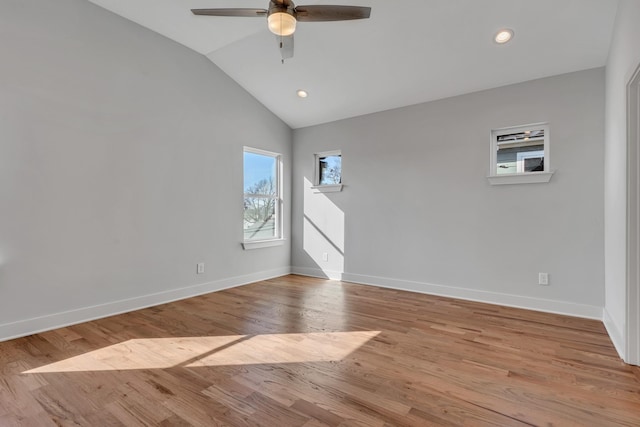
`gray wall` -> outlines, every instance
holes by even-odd
[[[621,0],[619,4],[614,33],[607,65],[606,80],[606,129],[605,152],[605,240],[606,298],[604,320],[611,337],[621,355],[625,354],[626,313],[627,308],[626,293],[626,172],[627,167],[626,86],[640,62],[640,2],[632,0]]]
[[[483,300],[600,318],[604,301],[603,195],[604,69],[593,69],[451,98],[294,131],[292,266],[296,272]],[[557,170],[548,184],[490,186],[486,178],[489,171],[490,129],[549,121],[551,138],[551,168]],[[337,193],[316,194],[308,187],[313,175],[313,152],[342,149],[344,191]],[[551,285],[547,287],[537,285],[538,272],[548,272]]]
[[[599,69],[545,79],[294,131],[295,155],[292,160],[290,129],[202,56],[83,0],[6,0],[0,3],[0,21],[2,66],[0,74],[0,339],[217,289],[288,272],[290,261],[296,271],[402,288],[585,315],[604,305],[603,226],[603,163],[604,71]],[[242,252],[242,145],[284,153],[286,178],[295,162],[293,180],[285,188],[285,201],[293,205],[292,251],[286,246]],[[549,184],[490,186],[487,181],[490,129],[543,121],[551,122],[551,167],[557,171]],[[308,187],[313,175],[313,152],[342,149],[344,191],[317,195]],[[537,272],[550,272],[551,287],[537,286]],[[608,173],[614,178],[621,159],[615,156]],[[206,262],[206,274],[195,275],[195,263]],[[614,269],[609,291],[619,295]],[[608,133],[608,149],[615,149],[619,140]],[[608,109],[608,120],[615,123],[616,107]],[[609,60],[617,76],[625,67]],[[625,45],[614,59],[633,50]],[[616,85],[608,71],[607,85]],[[290,214],[285,212],[286,235]],[[609,199],[619,193],[608,190]]]
[[[0,72],[0,339],[51,327],[287,272],[290,260],[289,245],[246,252],[242,250],[242,145],[283,152],[287,179],[291,170],[291,130],[204,57],[84,0],[3,0],[0,4],[1,63]],[[196,262],[206,262],[206,274],[196,275]],[[287,185],[284,198],[289,199],[290,189]]]

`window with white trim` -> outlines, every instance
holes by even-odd
[[[243,222],[244,242],[249,242],[282,239],[282,225],[281,214],[282,210],[281,191],[281,154],[245,147],[243,163],[244,183],[244,215]]]
[[[488,178],[492,184],[507,184],[537,182],[548,182],[551,176],[549,153],[549,126],[545,123],[491,130],[491,170]]]
[[[342,156],[340,150],[333,150],[314,154],[315,162],[315,166],[314,189],[322,192],[329,191],[340,191],[342,188]]]

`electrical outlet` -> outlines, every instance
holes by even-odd
[[[328,253],[324,252],[322,255],[322,260],[324,261],[328,261]]]
[[[549,280],[548,273],[539,273],[538,282],[538,284],[544,286],[548,286],[549,284]]]
[[[205,271],[205,263],[198,263],[197,266],[197,274],[203,274]]]

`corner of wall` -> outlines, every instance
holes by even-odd
[[[303,276],[313,277],[317,278],[333,280],[343,280],[343,273],[339,272],[340,271],[324,270],[319,268],[299,267],[291,267],[291,273]]]
[[[625,360],[626,349],[625,348],[625,341],[623,332],[624,328],[620,328],[615,322],[605,306],[603,310],[603,322],[606,329],[613,344],[621,359]]]

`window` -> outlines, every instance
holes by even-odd
[[[244,217],[243,226],[245,242],[282,239],[281,209],[281,158],[280,154],[245,147],[244,152]],[[249,248],[245,244],[245,249]]]
[[[317,168],[318,174],[317,181],[317,185],[334,185],[341,184],[341,156],[340,152],[335,152],[331,153],[321,153],[316,155],[317,161]]]
[[[547,124],[534,124],[530,125],[500,129],[491,131],[491,169],[489,177],[491,184],[508,184],[525,183],[548,182],[552,174],[549,167],[549,128]]]
[[[315,170],[314,189],[321,192],[336,191],[341,191],[342,187],[342,160],[341,151],[329,151],[315,154]]]

